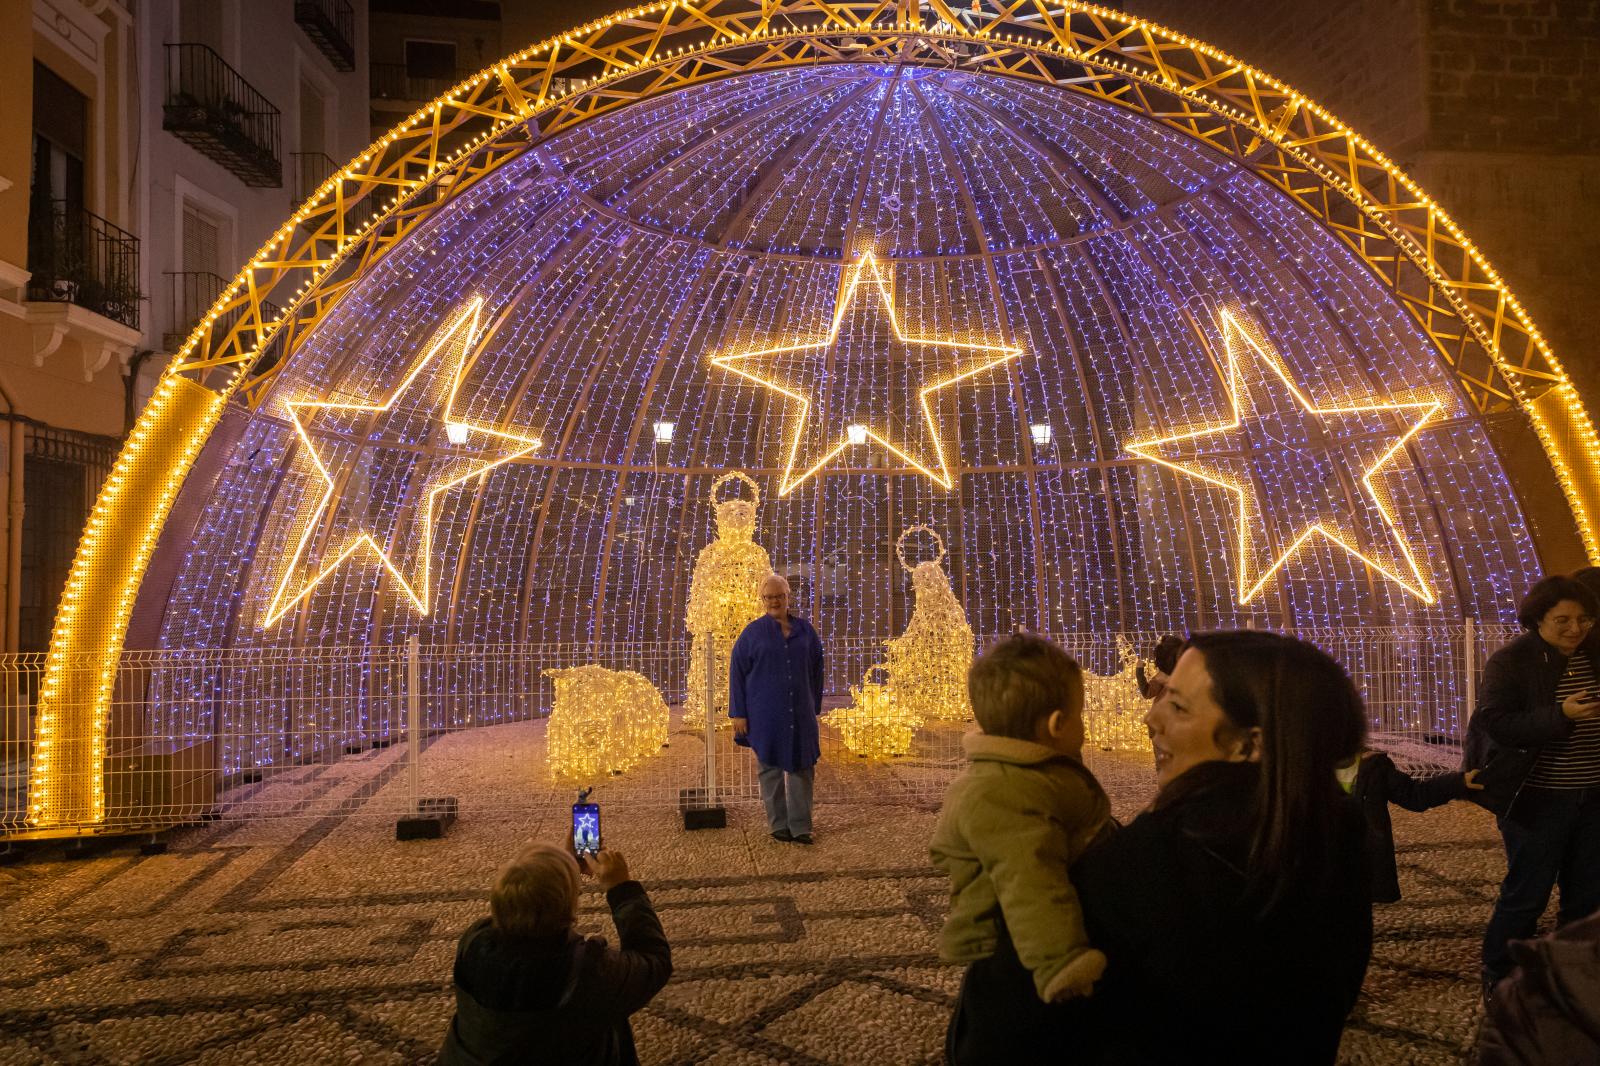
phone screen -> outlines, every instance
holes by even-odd
[[[579,803],[572,806],[573,847],[576,854],[593,856],[601,850],[601,834],[599,805],[592,803]]]

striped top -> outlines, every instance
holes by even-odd
[[[1528,786],[1548,788],[1569,789],[1600,786],[1600,717],[1578,720],[1568,737],[1544,745],[1525,782]],[[1558,704],[1574,693],[1600,688],[1588,652],[1580,650],[1569,659],[1566,671],[1556,687],[1556,699]]]

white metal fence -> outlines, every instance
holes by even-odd
[[[755,762],[724,727],[710,731],[683,718],[690,654],[689,641],[672,642],[337,648],[260,651],[126,652],[119,661],[103,766],[108,827],[281,816],[404,815],[421,798],[455,796],[462,812],[520,811],[570,802],[572,789],[590,784],[610,804],[671,805],[713,773],[717,800],[755,799]],[[1516,634],[1508,627],[1469,624],[1421,629],[1338,629],[1301,632],[1344,663],[1367,699],[1371,733],[1406,764],[1455,763],[1478,675],[1486,655]],[[622,774],[597,781],[564,777],[550,766],[546,741],[555,688],[548,670],[591,664],[644,676],[671,708],[666,746]],[[961,765],[961,722],[925,722],[905,755],[870,760],[849,752],[825,712],[849,702],[849,689],[885,651],[876,641],[829,640],[818,799],[935,802]],[[1134,659],[1155,645],[1157,633],[1055,634],[1090,674],[1088,720],[1091,746],[1140,746],[1142,704],[1130,694]],[[3,708],[0,831],[25,829],[29,762],[43,655],[0,657],[0,704]]]

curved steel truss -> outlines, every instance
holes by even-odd
[[[1151,23],[1097,6],[1031,0],[681,0],[634,8],[534,46],[484,70],[410,117],[326,182],[273,236],[225,290],[176,357],[94,507],[58,616],[40,701],[39,738],[30,778],[30,820],[34,826],[91,825],[105,816],[98,767],[105,737],[109,664],[120,651],[136,593],[178,488],[229,400],[258,405],[275,375],[352,285],[445,205],[554,132],[675,89],[755,71],[842,62],[917,64],[1042,83],[1131,111],[1207,145],[1279,189],[1352,249],[1426,331],[1477,411],[1525,411],[1545,447],[1589,554],[1600,560],[1600,441],[1568,377],[1506,285],[1449,217],[1378,150],[1316,104],[1250,65]],[[269,301],[287,310],[268,319]]]

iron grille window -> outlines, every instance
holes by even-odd
[[[114,438],[28,425],[25,432],[23,532],[18,647],[23,652],[46,652],[56,610],[94,498],[111,468],[119,442]]]

